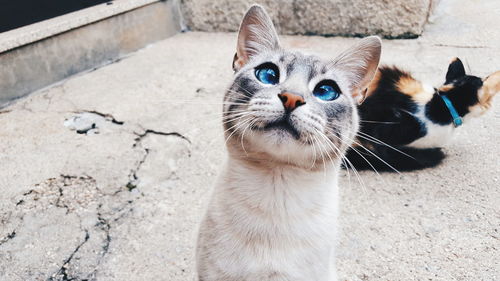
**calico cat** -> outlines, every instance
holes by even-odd
[[[362,94],[372,79],[378,66],[382,44],[378,37],[365,38],[333,60],[325,60],[318,57],[285,50],[281,47],[272,21],[261,6],[251,6],[241,23],[233,65],[235,72],[234,81],[224,96],[223,114],[228,158],[220,174],[199,231],[197,247],[197,268],[199,281],[337,281],[334,265],[336,233],[336,219],[338,212],[338,177],[342,157],[358,131],[357,101],[363,98]]]
[[[440,149],[452,136],[456,128],[471,117],[475,117],[484,114],[490,107],[494,95],[500,91],[500,71],[496,72],[484,79],[466,74],[463,63],[456,57],[449,65],[444,85],[436,89],[420,82],[413,78],[410,74],[395,67],[384,66],[379,68],[366,93],[367,98],[359,107],[359,113],[362,121],[359,136],[352,149],[348,150],[346,168],[353,166],[357,169],[374,169],[380,171],[407,171],[433,167],[441,163],[445,155]]]

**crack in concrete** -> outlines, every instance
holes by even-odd
[[[113,219],[105,218],[103,214],[100,211],[103,205],[99,204],[98,208],[97,217],[98,222],[94,225],[99,229],[104,232],[105,236],[102,246],[102,250],[98,259],[96,265],[94,269],[91,273],[87,274],[85,279],[82,279],[82,281],[89,280],[96,280],[96,276],[99,269],[99,267],[102,263],[106,255],[108,254],[112,240],[111,231],[112,226],[112,222],[117,222],[121,219],[125,217],[128,213],[132,212],[133,208],[129,208],[128,211],[124,212],[118,217]],[[128,200],[123,206],[123,207],[118,209],[118,212],[122,211],[129,205],[134,201]]]
[[[34,192],[36,191],[33,189],[32,189],[30,190],[29,191],[22,194],[23,198],[24,197],[33,193]],[[18,206],[26,202],[25,201],[24,199],[20,199],[17,203],[16,201],[16,206]]]
[[[24,193],[15,204],[21,212],[18,218],[22,220],[26,211],[31,212],[45,211],[50,205],[65,209],[65,214],[75,213],[80,222],[80,228],[84,233],[84,238],[73,250],[69,256],[62,260],[62,265],[46,277],[48,281],[95,280],[99,271],[109,255],[113,238],[111,231],[114,224],[133,212],[133,201],[120,197],[116,197],[118,205],[114,207],[105,203],[106,197],[117,196],[118,192],[111,194],[103,194],[98,188],[94,179],[89,176],[79,176],[62,174],[57,178],[50,178],[40,184],[36,184],[34,188]],[[152,149],[142,141],[149,135],[168,136],[179,138],[191,144],[190,140],[185,136],[177,132],[166,132],[149,129],[143,129],[142,133],[130,132],[136,135],[132,148],[142,150],[143,154],[129,174],[129,180],[126,186],[129,191],[135,189],[140,179],[139,172],[150,155]],[[90,207],[93,202],[97,202],[97,208],[94,213],[96,220],[93,226],[82,227],[82,220],[84,220],[80,215],[81,210]],[[116,120],[112,115],[91,110],[87,110],[82,112],[99,115],[115,125],[124,125],[123,121]],[[0,245],[15,237],[19,228],[12,228],[16,229],[0,240]],[[66,188],[73,185],[81,187],[81,189]],[[91,267],[86,267],[90,263]]]
[[[132,169],[129,174],[129,181],[126,185],[126,188],[129,190],[127,191],[131,191],[136,188],[139,181],[137,174],[141,167],[144,163],[146,160],[148,156],[150,151],[148,148],[144,148],[144,152],[145,152],[142,159],[140,160],[135,168],[136,169]]]
[[[102,247],[103,251],[100,257],[104,257],[108,252],[111,241],[110,231],[111,227],[111,225],[103,216],[99,211],[97,214],[98,223],[95,226],[100,228],[105,233],[106,237],[104,244]],[[98,207],[101,208],[102,204]]]
[[[143,132],[145,133],[140,134],[134,133],[138,136],[135,140],[133,147],[136,147],[141,140],[149,134],[152,134],[166,136],[173,136],[178,137],[185,140],[190,144],[191,144],[191,142],[188,138],[181,134],[177,132],[166,132],[158,131],[150,129],[147,129]]]
[[[97,124],[93,123],[92,124],[90,127],[83,129],[76,130],[76,133],[79,134],[86,134],[91,130],[96,129],[96,125]]]
[[[80,228],[84,233],[84,239],[78,244],[67,258],[63,260],[60,268],[53,273],[45,280],[49,281],[95,280],[99,269],[109,252],[112,241],[111,229],[113,224],[119,221],[134,210],[131,206],[133,200],[118,201],[119,205],[112,209],[111,213],[107,214],[103,201],[105,197],[115,196],[117,194],[102,194],[96,184],[95,180],[88,175],[82,176],[67,175],[61,174],[59,178],[51,178],[23,194],[23,199],[19,200],[16,205],[26,204],[26,208],[33,211],[38,212],[38,208],[43,211],[46,205],[50,205],[66,209],[66,215],[75,211],[80,223]],[[96,210],[96,222],[93,227],[87,228],[82,227],[82,221],[84,220],[78,212],[77,206],[85,208],[92,205],[82,204],[79,198],[75,198],[73,192],[78,195],[82,195],[83,190],[75,190],[69,188],[67,193],[66,187],[70,187],[75,184],[87,184],[93,192],[98,194],[92,198],[98,202]],[[89,270],[81,271],[79,261],[81,258],[90,259],[93,264]],[[15,237],[18,229],[16,229],[0,240],[0,245]],[[83,254],[79,254],[88,241],[91,248],[83,250]],[[78,205],[72,202],[67,200],[76,200]],[[100,250],[94,248],[99,245]],[[23,219],[24,213],[19,219]],[[96,231],[103,234],[97,234]],[[90,257],[88,253],[92,253]]]
[[[98,115],[108,120],[114,124],[119,125],[123,125],[124,123],[124,121],[119,121],[116,119],[115,119],[113,115],[106,113],[99,112],[94,110],[83,110],[85,111],[73,112],[76,113],[89,113]]]
[[[58,188],[59,195],[57,199],[56,198],[55,206],[59,207],[60,208],[65,208],[66,210],[66,214],[68,214],[70,210],[68,205],[64,203],[61,203],[61,199],[62,199],[64,195],[62,186]]]
[[[101,126],[106,122],[121,126],[124,125],[124,121],[120,121],[116,119],[113,115],[107,113],[103,113],[95,110],[80,110],[76,111],[73,111],[76,115],[64,120],[64,126],[65,126],[72,130],[75,130],[77,134],[87,134],[85,135],[94,134],[98,134]]]
[[[81,280],[94,280],[96,279],[96,275],[99,269],[99,267],[107,254],[108,253],[111,242],[111,234],[110,236],[111,225],[105,217],[98,211],[97,214],[97,218],[98,222],[94,225],[101,230],[105,233],[105,240],[103,241],[102,250],[98,259],[96,265],[94,269],[91,273],[87,274],[86,278]],[[102,204],[99,204],[98,209],[102,209]]]
[[[87,243],[90,237],[88,230],[85,230],[85,237],[83,241],[79,244],[77,246],[70,255],[64,262],[63,264],[57,272],[47,279],[47,281],[56,281],[54,280],[69,281],[74,280],[77,278],[69,276],[68,271],[69,265],[71,261],[75,255],[85,243]]]
[[[16,230],[13,230],[13,231],[3,238],[0,239],[0,246],[12,239],[16,236]]]
[[[135,141],[131,148],[136,148],[147,135],[151,134],[163,136],[172,136],[180,138],[186,141],[191,145],[191,141],[185,136],[177,132],[166,132],[149,129],[145,129],[142,134],[134,133],[138,136],[133,140]],[[137,174],[141,168],[141,167],[145,162],[150,152],[150,148],[144,148],[144,153],[143,158],[139,161],[136,167],[132,169],[129,175],[129,181],[126,185],[127,191],[131,191],[137,187],[139,180],[139,178]]]

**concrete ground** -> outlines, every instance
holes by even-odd
[[[222,95],[231,78],[231,65],[236,34],[185,33],[152,45],[116,63],[72,78],[20,100],[0,111],[0,280],[194,280],[193,253],[197,228],[219,167],[225,156],[220,118]],[[500,217],[499,150],[500,102],[498,98],[489,114],[459,128],[454,141],[444,146],[448,157],[440,167],[412,173],[392,174],[360,173],[361,181],[343,171],[341,178],[342,208],[340,221],[343,230],[339,240],[338,265],[340,280],[500,280]],[[497,0],[460,1],[442,0],[423,36],[416,40],[384,41],[382,61],[402,66],[437,86],[443,81],[448,62],[455,56],[462,58],[472,74],[483,76],[500,69],[500,31],[497,27],[500,4]],[[307,37],[284,37],[285,46],[331,57],[358,39]]]

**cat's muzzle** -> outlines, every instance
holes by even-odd
[[[274,130],[280,130],[288,133],[293,136],[296,140],[300,138],[300,134],[296,127],[293,125],[290,119],[290,115],[286,114],[284,117],[278,120],[270,122],[260,129],[263,130],[267,131]]]

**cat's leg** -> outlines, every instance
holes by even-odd
[[[401,150],[409,155],[413,157],[413,159],[404,161],[405,162],[401,166],[408,170],[414,170],[419,169],[430,168],[435,167],[441,163],[446,156],[445,155],[441,148],[428,148],[422,149],[405,147],[401,149]]]
[[[361,170],[394,171],[408,171],[417,170],[434,167],[440,164],[445,157],[445,155],[440,148],[427,148],[423,149],[406,147],[396,147],[392,148],[384,145],[375,145],[369,152],[358,149],[357,151],[350,150],[347,155],[348,159],[356,169]]]

